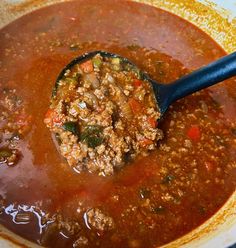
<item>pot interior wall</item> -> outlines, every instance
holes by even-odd
[[[206,32],[222,46],[228,53],[236,50],[236,23],[235,15],[236,17],[236,1],[231,1],[226,2],[224,1],[217,0],[213,1],[226,9],[219,8],[212,2],[200,1],[205,3],[203,4],[197,1],[187,0],[157,0],[137,0],[137,2],[142,2],[156,6],[164,9],[180,16],[195,24]],[[201,226],[183,237],[165,246],[166,247],[225,247],[230,245],[236,241],[236,220],[235,216],[236,212],[236,192],[221,209],[217,214]],[[10,1],[3,0],[0,4],[0,28],[26,13],[44,6],[58,2],[62,2],[59,0],[34,0]],[[0,235],[2,238],[0,241],[0,246],[5,247],[24,246],[37,247],[36,245],[22,239],[8,231],[4,227],[0,227]]]

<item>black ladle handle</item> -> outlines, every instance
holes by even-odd
[[[166,85],[158,85],[158,94],[160,98],[161,107],[161,112],[164,113],[171,103],[179,99],[184,97],[197,91],[215,84],[236,75],[236,52],[231,54],[223,57],[218,60],[191,73],[177,80],[173,83]]]

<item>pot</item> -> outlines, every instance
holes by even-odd
[[[216,41],[229,53],[236,50],[236,0],[231,0],[227,1],[221,0],[208,1],[200,0],[198,1],[190,0],[136,0],[137,2],[141,2],[165,9],[191,22],[206,32]],[[202,225],[197,228],[186,235],[164,246],[165,247],[203,247],[212,247],[217,248],[228,247],[236,243],[236,191],[220,210],[211,218]],[[0,28],[26,13],[30,12],[41,7],[63,1],[61,0],[1,0],[0,5]],[[6,248],[13,247],[39,247],[39,246],[21,238],[6,229],[2,226],[0,226],[0,247]]]

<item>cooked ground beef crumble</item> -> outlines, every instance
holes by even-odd
[[[95,209],[91,208],[93,209],[89,209],[86,214],[88,225],[89,225],[97,230],[101,231],[110,230],[114,228],[114,223],[113,219],[109,216],[105,215],[100,209],[96,208]]]
[[[163,136],[162,131],[157,128],[157,120],[160,116],[151,87],[147,81],[141,79],[138,71],[135,71],[131,65],[117,57],[111,58],[98,54],[93,57],[80,64],[74,65],[71,70],[66,71],[63,78],[58,82],[55,95],[52,100],[50,108],[46,114],[45,123],[56,136],[59,143],[59,148],[62,155],[67,161],[69,165],[79,171],[85,169],[91,172],[96,172],[101,175],[109,175],[113,174],[115,169],[121,167],[128,161],[133,159],[139,155],[146,155],[148,151],[152,150],[156,147],[157,143]]]
[[[3,164],[11,167],[16,165],[19,161],[21,157],[21,152],[19,148],[19,140],[21,139],[22,135],[26,135],[30,128],[31,116],[27,115],[23,106],[23,102],[20,96],[17,95],[15,89],[7,88],[2,87],[0,82],[0,91],[3,95],[0,95],[0,166]]]

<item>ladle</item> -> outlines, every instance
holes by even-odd
[[[213,85],[231,77],[236,75],[236,52],[223,57],[189,74],[184,76],[173,82],[168,84],[163,84],[151,79],[149,75],[145,72],[141,71],[137,66],[126,58],[119,55],[103,51],[93,51],[82,55],[71,61],[61,72],[57,78],[55,88],[53,92],[53,97],[56,94],[59,81],[63,78],[66,71],[71,68],[76,64],[80,64],[93,57],[97,54],[99,54],[103,57],[107,57],[118,58],[127,63],[131,65],[134,70],[139,72],[141,79],[146,80],[152,85],[155,97],[160,110],[161,115],[161,119],[170,105],[177,100],[191,94],[195,92]]]

